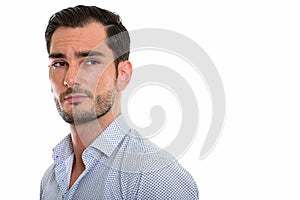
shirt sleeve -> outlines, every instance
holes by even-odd
[[[137,199],[171,199],[190,200],[199,199],[198,188],[196,183],[191,175],[181,166],[180,166],[178,162],[173,163],[156,171],[148,172],[144,173],[141,179],[140,185],[138,190]]]
[[[52,164],[46,171],[43,176],[40,183],[40,200],[44,199],[44,195],[45,187],[46,189],[48,183],[51,178],[53,179],[54,171],[54,164]]]

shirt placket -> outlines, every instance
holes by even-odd
[[[77,191],[81,185],[80,186],[80,182],[85,176],[85,175],[89,173],[89,172],[94,166],[96,162],[96,159],[92,152],[88,151],[90,150],[88,149],[83,153],[82,158],[85,165],[85,169],[82,173],[77,179],[73,185],[67,193],[64,199],[65,200],[71,200]]]

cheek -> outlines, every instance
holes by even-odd
[[[55,98],[58,98],[59,94],[58,96],[59,90],[59,89],[57,85],[52,81],[50,79],[51,91]]]
[[[64,87],[64,82],[65,72],[66,74],[65,70],[61,70],[50,68],[49,71],[49,77],[51,88],[52,93],[55,95],[61,91]]]
[[[103,94],[113,89],[115,85],[115,77],[105,77],[103,76],[100,80],[99,78],[99,82],[98,82],[96,90],[97,94]]]
[[[115,67],[114,66],[110,66],[109,68],[102,73],[100,77],[98,77],[97,82],[95,85],[97,85],[96,91],[97,90],[99,92],[104,91],[101,93],[107,92],[105,91],[111,90],[113,89],[115,85],[116,79]]]
[[[53,77],[57,77],[55,76],[50,76],[49,80],[50,80],[51,91],[56,99],[57,97],[58,99],[59,94],[62,90],[63,88],[63,84],[59,83],[62,82]]]
[[[97,94],[102,94],[108,91],[109,89],[110,91],[112,87],[111,80],[106,78],[102,77],[97,84],[97,87],[95,89]]]

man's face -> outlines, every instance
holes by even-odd
[[[73,28],[61,27],[56,30],[53,35],[50,50],[49,76],[51,84],[51,89],[54,95],[55,103],[60,114],[65,121],[72,124],[81,124],[98,118],[109,112],[114,103],[116,92],[116,66],[115,68],[113,53],[106,44],[106,34],[104,26],[99,23],[93,22],[81,28]]]

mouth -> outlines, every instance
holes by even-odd
[[[71,95],[67,95],[64,99],[65,102],[70,103],[80,103],[90,97],[86,96],[88,95],[80,94],[73,95],[75,94]]]

